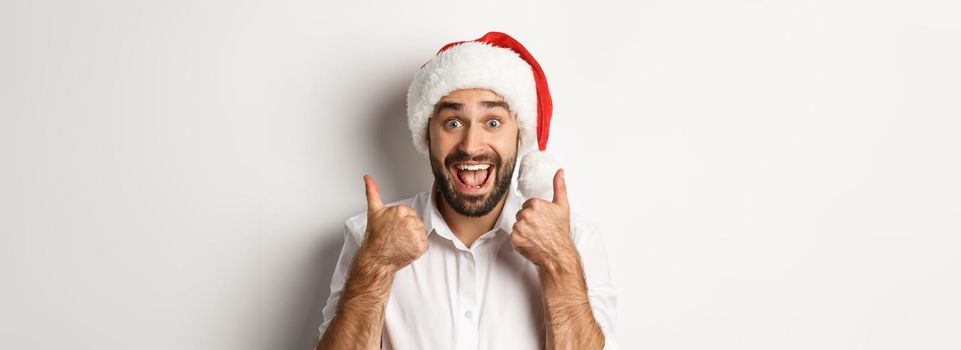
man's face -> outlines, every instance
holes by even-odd
[[[487,214],[498,204],[510,187],[519,141],[518,125],[515,117],[502,97],[487,89],[465,89],[455,91],[439,100],[428,125],[428,136],[431,168],[440,192],[449,205],[462,216],[478,217]],[[470,164],[468,170],[462,167]]]

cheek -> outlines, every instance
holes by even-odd
[[[443,163],[444,159],[453,151],[457,144],[455,139],[450,135],[446,135],[442,132],[432,131],[427,131],[430,135],[428,141],[428,146],[432,157],[436,158],[439,162]]]
[[[430,124],[427,132],[428,136],[428,146],[434,154],[438,154],[444,147],[444,138],[440,135],[438,133],[433,123]]]
[[[429,147],[434,154],[441,155],[447,155],[450,151],[456,144],[450,137],[445,137],[442,135],[435,134],[430,137]]]
[[[514,135],[499,138],[495,141],[494,145],[497,151],[505,158],[509,157],[514,155],[517,150],[519,146],[519,140],[516,134]]]

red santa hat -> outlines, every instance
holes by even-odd
[[[435,104],[442,98],[455,90],[474,88],[489,89],[502,96],[516,114],[521,138],[518,156],[520,163],[518,178],[518,189],[527,198],[536,197],[551,200],[553,190],[553,177],[558,167],[556,161],[546,153],[552,109],[552,102],[545,75],[537,61],[519,42],[505,33],[489,32],[480,38],[470,41],[453,42],[443,46],[433,58],[422,66],[412,81],[407,94],[408,123],[416,150],[429,157],[427,134],[428,122],[433,113]]]

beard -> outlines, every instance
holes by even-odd
[[[456,149],[446,157],[443,164],[434,157],[433,153],[429,152],[431,166],[439,191],[446,202],[459,214],[470,217],[479,217],[487,214],[494,209],[509,189],[515,166],[517,154],[505,161],[495,152],[491,155],[480,155],[472,157],[458,149]],[[489,193],[478,195],[467,195],[456,190],[453,181],[457,181],[449,171],[451,164],[463,161],[492,162],[496,171],[494,182]]]

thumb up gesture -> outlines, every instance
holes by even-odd
[[[510,238],[512,244],[516,251],[544,271],[555,271],[578,259],[576,250],[573,245],[570,232],[570,212],[565,181],[563,174],[563,169],[559,169],[554,176],[554,194],[552,202],[537,198],[531,198],[524,202],[521,209],[516,213],[516,220]]]
[[[384,207],[376,184],[372,176],[364,175],[368,208],[367,215],[367,227],[365,237],[360,249],[365,256],[373,263],[390,271],[395,272],[423,255],[428,250],[427,233],[423,223],[413,208],[407,205]]]

